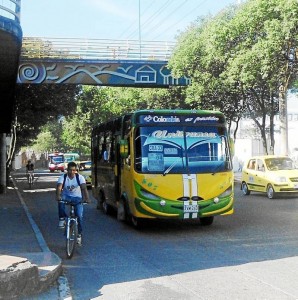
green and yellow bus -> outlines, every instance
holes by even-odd
[[[139,226],[143,219],[148,218],[185,219],[200,219],[201,225],[211,225],[215,215],[233,214],[234,192],[234,181],[232,167],[232,153],[224,115],[220,112],[197,110],[141,110],[120,117],[94,127],[92,131],[92,192],[97,201],[97,207],[103,209],[104,213],[109,213],[113,208],[117,210],[117,219],[129,221],[135,226]]]

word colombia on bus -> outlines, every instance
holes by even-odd
[[[145,219],[199,219],[202,225],[212,225],[215,216],[232,214],[234,203],[234,182],[232,166],[233,145],[228,135],[225,117],[221,112],[215,111],[193,110],[140,110],[95,126],[92,131],[92,192],[97,201],[97,207],[108,213],[113,209],[117,210],[117,219],[131,222],[136,227],[141,225]]]

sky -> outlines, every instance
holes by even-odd
[[[183,32],[197,17],[209,14],[214,15],[224,8],[231,4],[237,4],[241,0],[22,0],[21,5],[21,24],[24,37],[73,38],[79,38],[125,40],[160,41],[175,41],[175,38],[179,32]]]

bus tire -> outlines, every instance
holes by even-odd
[[[208,226],[212,224],[214,220],[214,217],[212,216],[210,217],[206,217],[200,218],[200,222],[202,226]]]
[[[109,215],[111,212],[111,207],[107,202],[103,193],[101,191],[99,194],[98,204],[99,206],[102,210],[104,214]]]
[[[104,213],[104,214],[109,215],[111,212],[111,206],[107,203],[105,199],[104,200],[102,203],[102,209]]]
[[[101,192],[99,192],[97,199],[97,204],[96,208],[99,210],[103,210],[103,206],[102,204],[103,200],[103,196]]]
[[[140,218],[134,217],[136,216],[131,215],[130,222],[131,220],[131,223],[135,229],[139,229],[143,228],[144,224],[144,220]]]
[[[125,221],[127,219],[126,212],[125,203],[124,199],[121,198],[118,203],[117,214],[117,220],[120,221]]]

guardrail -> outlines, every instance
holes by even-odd
[[[99,59],[110,60],[168,60],[172,53],[175,44],[174,42],[152,41],[145,41],[140,44],[137,40],[120,40],[98,39],[63,38],[30,37],[24,37],[23,39],[21,57],[23,59],[33,59],[31,58],[40,59],[50,58],[61,59],[84,59],[95,60]]]
[[[20,23],[20,16],[21,4],[21,0],[2,0],[0,3],[0,15],[7,18],[12,19],[18,23]]]

